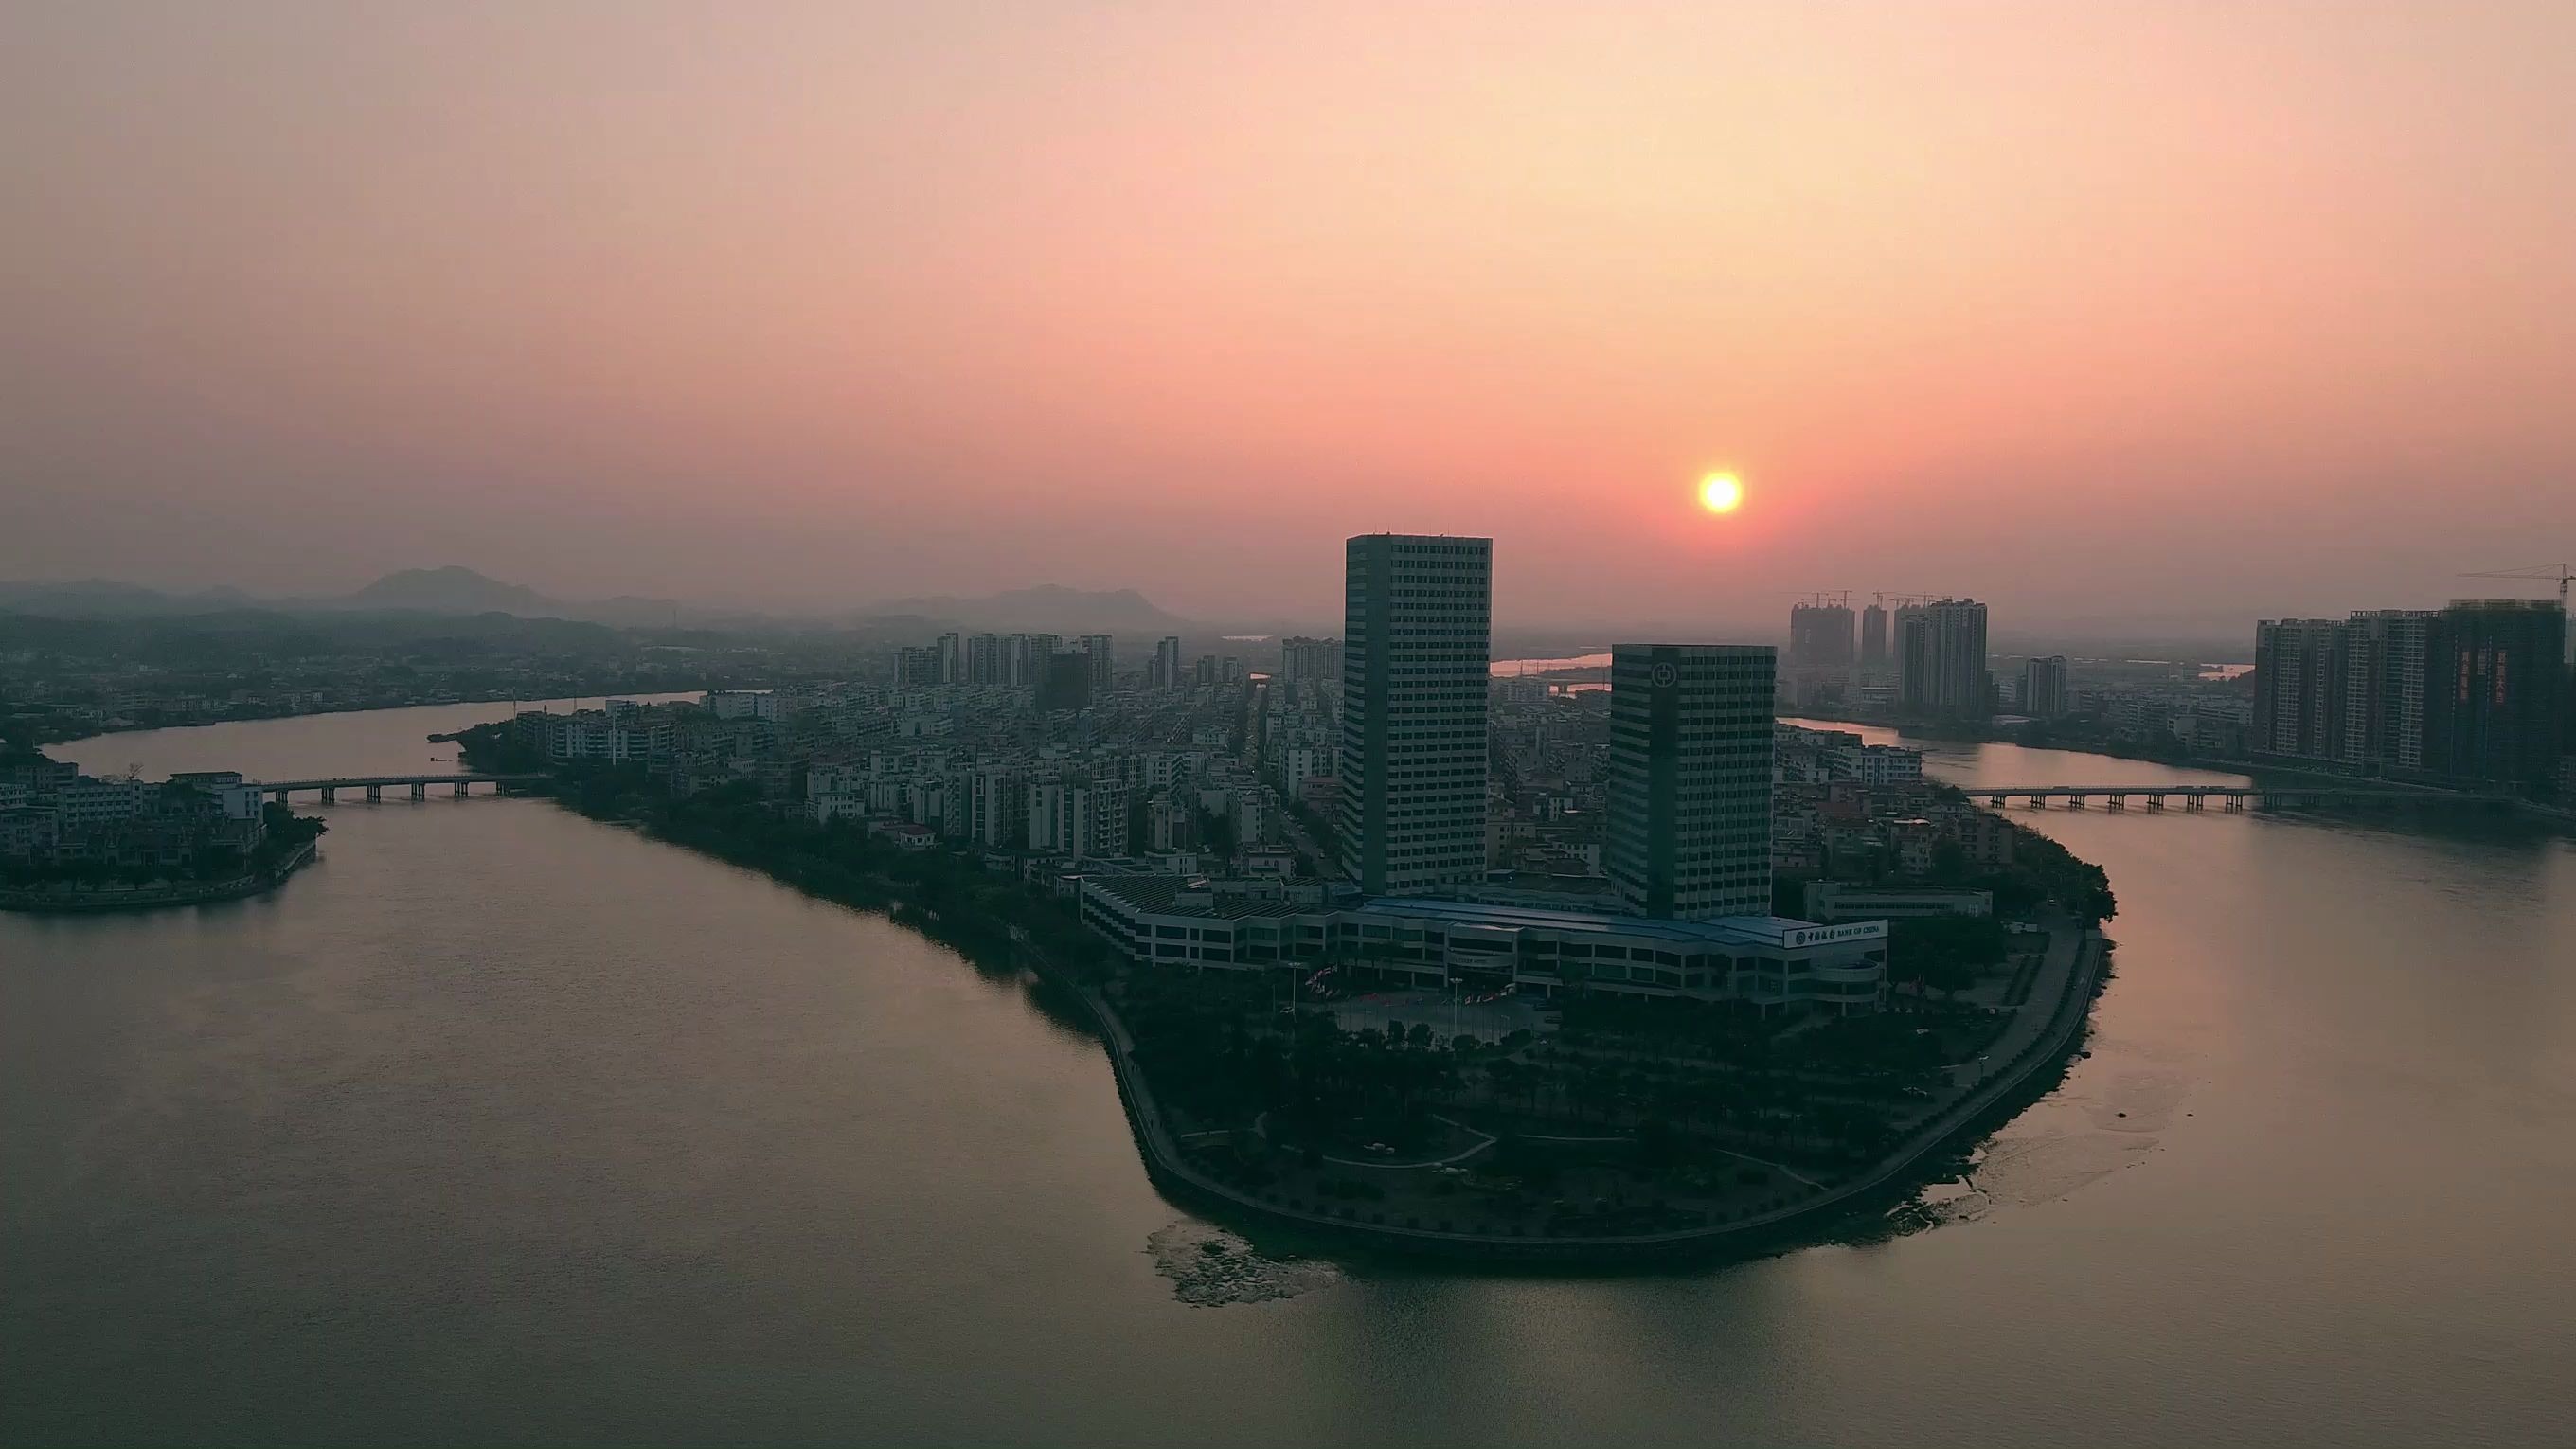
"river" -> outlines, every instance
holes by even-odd
[[[534,800],[341,803],[318,864],[262,900],[124,918],[0,918],[0,1441],[33,1442],[1292,1444],[2490,1444],[2563,1442],[2575,1414],[2576,846],[2515,824],[2356,824],[2277,817],[2056,811],[2027,817],[2111,872],[2119,948],[2089,1061],[2001,1133],[1924,1229],[1721,1268],[1634,1277],[1468,1276],[1360,1263],[1312,1269],[1278,1300],[1194,1307],[1165,1270],[1190,1223],[1144,1180],[1099,1049],[1029,996],[904,929]],[[89,767],[238,768],[265,775],[424,769],[424,737],[495,713],[466,705],[140,733],[56,747]],[[1943,778],[1992,784],[2207,779],[2150,764],[1991,745],[1932,746]]]

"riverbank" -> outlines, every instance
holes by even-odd
[[[208,729],[227,724],[244,724],[464,705],[516,704],[534,708],[598,698],[629,697],[645,700],[686,697],[703,692],[705,685],[674,690],[659,684],[654,689],[625,696],[612,689],[586,688],[541,699],[495,692],[447,696],[414,696],[326,703],[312,708],[246,712],[185,719],[126,719],[44,722],[30,728],[20,721],[14,732],[0,737],[0,748],[46,749],[53,746],[77,744],[110,734],[179,729]]]
[[[1711,1431],[1781,1446],[1925,1440],[2042,1449],[2109,1425],[2139,1443],[2555,1443],[2576,1405],[2556,1366],[2576,1348],[2576,1263],[2542,1251],[2576,1174],[2576,994],[2576,845],[2469,819],[2422,829],[2248,814],[2019,813],[2107,871],[2121,895],[2112,972],[2064,1078],[2046,1072],[1911,1176],[1935,1187],[1714,1258],[1596,1267],[1389,1255],[1215,1204],[1187,1211],[1146,1173],[1088,1007],[994,951],[970,961],[913,931],[568,810],[479,798],[327,809],[329,861],[242,905],[82,918],[0,914],[13,1245],[7,1443],[371,1442],[415,1434],[425,1406],[459,1438],[792,1439],[828,1422],[850,1438],[1199,1444],[1268,1438],[1394,1449],[1445,1434],[1514,1449],[1586,1437],[1679,1442]],[[153,774],[241,765],[286,777],[422,769],[420,739],[472,715],[402,712],[101,741],[82,758]],[[1990,747],[1938,752],[1929,771],[1960,785],[2194,779],[2154,767]],[[1283,1274],[1296,1296],[1212,1306],[1184,1289],[1197,1264]],[[1174,1128],[1197,1127],[1148,1038],[1143,1066]],[[457,1305],[478,1306],[461,1360]]]
[[[2071,922],[2059,925],[2031,981],[2029,998],[1984,1055],[1993,1068],[1970,1081],[1958,1073],[1920,1112],[1891,1115],[1887,1149],[1856,1164],[1782,1172],[1783,1181],[1712,1204],[1677,1200],[1679,1225],[1557,1222],[1459,1197],[1444,1206],[1467,1226],[1453,1231],[1437,1211],[1410,1211],[1397,1203],[1335,1200],[1295,1173],[1248,1173],[1205,1153],[1208,1123],[1195,1105],[1182,1125],[1140,1059],[1137,1036],[1116,1002],[1126,971],[1056,898],[978,860],[945,852],[902,852],[852,831],[824,831],[776,815],[754,799],[660,797],[635,780],[576,773],[556,798],[581,814],[640,827],[654,837],[763,874],[825,900],[876,911],[993,967],[1026,966],[1102,1041],[1139,1156],[1158,1189],[1173,1200],[1240,1225],[1288,1229],[1393,1254],[1475,1261],[1622,1264],[1754,1253],[1797,1240],[1816,1240],[1861,1210],[1921,1187],[1927,1164],[1948,1164],[1962,1135],[2046,1089],[2073,1051],[2106,963],[2099,935]],[[1741,1156],[1712,1146],[1708,1163]],[[1481,1156],[1475,1171],[1495,1171]]]
[[[238,876],[208,882],[158,882],[144,885],[65,883],[44,887],[0,888],[0,909],[43,914],[82,914],[146,910],[213,903],[252,897],[277,889],[290,875],[315,859],[319,840],[306,840],[288,850],[276,863]]]
[[[1487,1263],[1621,1268],[1754,1255],[1831,1236],[1829,1229],[1867,1209],[1901,1199],[1925,1186],[1924,1164],[1949,1162],[1960,1147],[1986,1133],[2050,1090],[2073,1060],[2093,1002],[2108,979],[2109,943],[2098,931],[2069,928],[2051,950],[2065,951],[2065,970],[2051,977],[2057,989],[2053,1007],[2023,1047],[1960,1101],[1925,1118],[1898,1147],[1853,1179],[1812,1188],[1801,1200],[1725,1223],[1661,1233],[1589,1236],[1447,1231],[1395,1223],[1357,1207],[1306,1206],[1302,1199],[1265,1195],[1218,1179],[1192,1165],[1135,1058],[1136,1043],[1114,1008],[1097,988],[1068,978],[1057,983],[1084,1005],[1101,1035],[1141,1158],[1159,1189],[1192,1209],[1396,1255]],[[1051,970],[1040,954],[1031,963],[1043,976]]]

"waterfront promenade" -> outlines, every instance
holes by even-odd
[[[1152,1178],[1168,1192],[1199,1206],[1408,1254],[1502,1261],[1637,1263],[1753,1250],[1907,1185],[1909,1174],[2035,1082],[2064,1064],[2074,1050],[2107,966],[2109,944],[2098,931],[2057,924],[2028,1004],[1981,1059],[1953,1067],[1965,1094],[1931,1111],[1888,1154],[1858,1173],[1782,1206],[1721,1224],[1649,1234],[1557,1237],[1523,1233],[1449,1232],[1362,1220],[1354,1208],[1335,1212],[1300,1207],[1218,1181],[1190,1164],[1134,1058],[1135,1043],[1110,1002],[1096,988],[1064,978],[1039,958],[1041,972],[1080,998],[1098,1025],[1141,1156]]]

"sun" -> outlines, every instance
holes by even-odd
[[[1717,472],[1707,476],[1699,486],[1699,498],[1702,506],[1710,512],[1724,514],[1736,510],[1743,501],[1744,491],[1740,481],[1733,473]]]

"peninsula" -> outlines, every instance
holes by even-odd
[[[1417,946],[1364,940],[1254,969],[1137,960],[1101,922],[1100,900],[1133,867],[948,841],[898,820],[792,809],[749,778],[679,791],[647,765],[548,760],[529,722],[467,730],[459,746],[476,769],[554,772],[562,805],[764,873],[815,896],[892,915],[994,970],[1031,970],[1063,1011],[1091,1024],[1105,1045],[1145,1165],[1167,1195],[1240,1226],[1286,1229],[1400,1254],[1489,1261],[1627,1262],[1760,1251],[1867,1228],[1872,1212],[1951,1172],[1958,1149],[2049,1087],[2080,1046],[2088,1004],[2107,978],[2109,945],[2097,928],[2115,907],[2102,874],[2045,837],[1930,785],[1918,797],[1987,824],[1986,866],[1950,848],[1913,883],[1872,886],[1882,903],[1912,891],[1945,911],[1884,926],[1885,972],[1865,1010],[1834,1014],[1638,996],[1568,955],[1551,960],[1547,985],[1423,984]],[[665,706],[681,731],[712,727],[711,709]],[[1808,894],[1806,881],[1782,881],[1783,896]],[[1207,924],[1246,918],[1209,909]]]

